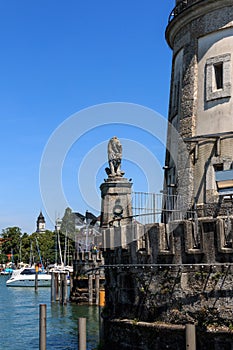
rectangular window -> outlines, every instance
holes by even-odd
[[[221,164],[214,164],[214,168],[215,172],[219,171],[223,171],[223,163],[219,163]]]
[[[231,97],[231,56],[230,52],[225,54],[221,55],[207,59],[206,64],[206,73],[205,77],[206,93],[206,101],[212,101],[218,99]]]
[[[215,82],[215,88],[216,88],[215,90],[223,89],[223,62],[219,62],[221,63],[214,64],[214,68]]]

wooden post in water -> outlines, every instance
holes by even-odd
[[[186,329],[185,327],[186,333],[186,350],[196,350],[196,336],[195,325],[193,324],[186,324]]]
[[[67,289],[67,273],[65,273],[64,276],[64,299],[63,304],[66,305],[67,303],[67,294],[68,296]]]
[[[73,272],[70,272],[70,294],[72,292],[73,286],[73,276],[74,276]]]
[[[92,273],[88,275],[88,299],[89,305],[92,305],[93,303],[93,277]]]
[[[79,341],[79,345],[78,349],[81,350],[86,350],[86,318],[79,318],[78,321],[78,329]]]
[[[64,302],[64,274],[62,273],[60,273],[60,304],[62,304],[63,306]]]
[[[105,305],[105,290],[100,290],[99,293],[99,305],[102,309]]]
[[[46,304],[40,304],[39,315],[39,350],[46,350]]]
[[[104,339],[104,328],[103,319],[101,314],[104,306],[105,306],[105,290],[100,290],[99,293],[99,343],[102,344]]]
[[[39,268],[37,264],[35,267],[36,274],[35,275],[35,291],[39,290],[38,289],[38,276]]]
[[[59,282],[58,277],[59,277],[57,272],[56,274],[55,272],[55,300],[58,301],[59,301]]]
[[[51,275],[51,302],[54,302],[55,300],[55,279],[54,272],[52,272]]]
[[[96,301],[96,305],[99,305],[99,283],[100,277],[98,271],[95,275],[95,289]]]

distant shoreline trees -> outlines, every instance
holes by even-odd
[[[13,262],[17,266],[21,261],[28,264],[39,263],[40,261],[40,254],[44,266],[55,263],[55,258],[56,254],[55,249],[55,233],[51,231],[47,230],[41,233],[35,232],[29,235],[27,233],[23,233],[19,227],[9,227],[2,230],[1,237],[3,242],[0,247],[0,264],[5,264],[9,262]]]
[[[2,242],[0,240],[0,264],[5,264],[12,261],[16,266],[21,262],[28,264],[39,263],[41,259],[44,266],[55,263],[60,264],[62,263],[67,264],[71,263],[73,254],[75,250],[75,241],[80,231],[80,227],[85,227],[88,225],[94,225],[97,219],[92,213],[86,212],[85,216],[78,213],[74,213],[70,208],[66,208],[64,215],[61,221],[61,225],[58,230],[56,227],[55,231],[46,230],[45,232],[35,232],[29,235],[28,233],[22,233],[21,228],[16,226],[3,229],[0,235]],[[61,248],[59,253],[59,247]]]

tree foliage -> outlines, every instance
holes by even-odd
[[[57,232],[54,232],[47,230],[41,233],[35,232],[30,235],[26,233],[22,233],[20,227],[9,227],[2,230],[1,237],[5,239],[5,240],[1,247],[0,254],[0,263],[6,263],[9,259],[10,255],[13,254],[13,258],[16,265],[20,262],[29,263],[35,263],[40,262],[40,258],[44,265],[51,264],[61,261],[56,261],[56,256],[59,256],[58,251],[58,243],[57,241],[58,237]],[[75,221],[75,215],[70,208],[67,208],[62,219],[61,230],[59,236],[63,258],[66,251],[65,261],[71,261],[73,253],[75,249],[75,236],[76,232]]]
[[[43,264],[44,265],[51,264],[55,262],[55,233],[47,230],[44,232],[40,233],[36,232],[34,233],[30,236],[32,245],[33,256],[34,262],[40,262],[41,259]]]
[[[10,256],[12,253],[12,260],[14,257],[14,260],[18,261],[19,257],[21,240],[22,232],[21,234],[21,229],[18,227],[8,227],[10,228],[3,229],[2,232],[2,238],[5,239],[5,240],[2,245],[1,249],[1,253],[5,255],[6,256]]]
[[[44,265],[55,262],[55,233],[51,231],[47,230],[45,232],[41,233],[36,232],[30,235],[26,233],[22,233],[20,227],[10,227],[2,230],[1,237],[5,239],[4,243],[2,245],[0,255],[0,263],[6,263],[8,259],[6,255],[11,256],[8,254],[13,254],[13,259],[16,266],[21,260],[25,263],[36,262],[34,263],[40,262],[40,255]]]

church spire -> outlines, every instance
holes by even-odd
[[[45,230],[45,219],[42,213],[42,211],[40,211],[40,213],[37,219],[37,227],[36,232],[45,232],[46,228]]]

